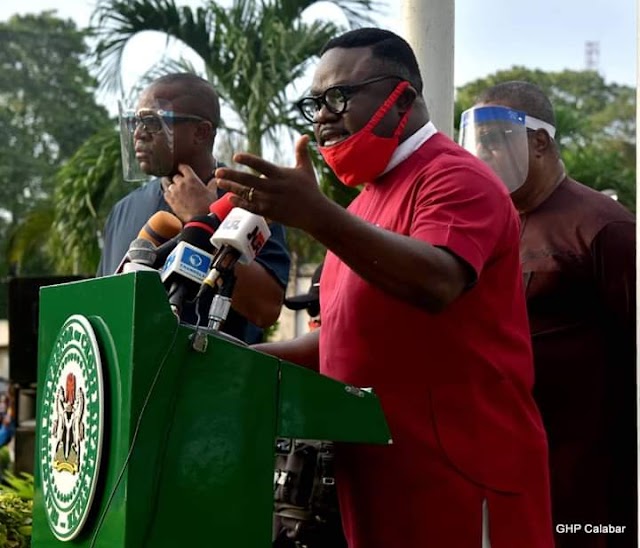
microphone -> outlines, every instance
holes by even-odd
[[[154,262],[147,265],[148,255],[138,255],[141,264],[157,268],[158,263],[156,246],[179,234],[182,227],[181,221],[174,215],[165,211],[160,211],[153,214],[140,230],[136,239],[132,241],[129,248],[114,273],[116,274],[138,270],[144,270],[144,268],[139,269],[129,265],[134,261],[131,257],[131,253],[143,246],[142,241],[146,241],[153,246],[156,256]],[[148,252],[151,249],[146,248]]]
[[[171,213],[166,211],[158,211],[152,215],[146,223],[138,233],[138,238],[143,238],[153,243],[155,247],[161,246],[180,232],[182,228],[182,223],[178,217]]]
[[[200,297],[209,289],[215,289],[216,282],[222,272],[228,272],[234,269],[236,263],[247,264],[254,260],[256,256],[262,248],[271,234],[270,230],[264,218],[241,208],[235,207],[231,211],[210,240],[211,244],[218,249],[211,263],[211,269],[203,281],[196,298]]]
[[[209,214],[205,216],[198,216],[197,218],[202,220],[203,217],[207,217],[215,222],[214,231],[222,222],[231,210],[233,206],[230,201],[233,193],[227,193],[209,205]],[[157,255],[154,267],[159,268],[166,263],[168,257],[182,239],[182,233],[178,231],[173,233],[171,238],[158,246],[156,251]],[[195,217],[191,222],[195,221]]]
[[[207,274],[213,258],[212,254],[214,249],[210,239],[219,225],[217,217],[203,215],[194,218],[186,224],[180,234],[180,238],[174,249],[168,256],[160,271],[161,280],[167,288],[169,303],[174,313],[180,318],[184,302],[194,295]]]
[[[209,206],[209,215],[217,218],[221,222],[226,218],[229,213],[234,207],[230,200],[233,195],[231,192],[227,192],[220,198],[214,202]]]
[[[139,237],[134,239],[130,245],[127,254],[130,262],[126,262],[122,268],[122,272],[125,273],[136,271],[158,271],[152,267],[156,258],[156,248],[152,241]]]

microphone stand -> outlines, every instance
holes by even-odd
[[[192,348],[199,352],[206,352],[208,341],[208,334],[219,331],[227,316],[231,307],[232,296],[236,281],[236,278],[233,267],[218,270],[220,283],[217,288],[209,309],[207,327],[203,329],[196,327],[196,331],[192,336]]]
[[[231,300],[236,281],[236,277],[233,270],[224,270],[220,273],[222,282],[220,288],[213,298],[209,312],[207,329],[210,331],[218,331],[226,319],[231,306]]]

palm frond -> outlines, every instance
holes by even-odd
[[[131,186],[122,181],[119,134],[114,128],[108,128],[87,141],[57,174],[54,196],[55,207],[52,222],[51,231],[52,239],[49,250],[58,271],[89,274],[93,274],[96,270],[99,254],[97,235],[103,226],[109,211],[115,202],[131,190]]]
[[[194,65],[191,61],[184,57],[173,59],[165,54],[159,61],[155,63],[140,76],[138,80],[128,92],[128,97],[133,103],[138,98],[142,91],[158,78],[165,75],[175,73],[184,73],[186,72],[195,74],[204,78],[206,75],[202,74]]]
[[[8,236],[7,249],[7,257],[9,264],[16,265],[18,271],[28,255],[41,252],[43,235],[50,234],[53,221],[54,211],[53,206],[49,200],[44,200],[36,203],[22,218],[18,224],[14,226]]]
[[[119,83],[119,70],[125,45],[131,37],[140,32],[150,30],[159,31],[183,43],[203,59],[208,79],[214,84],[223,103],[229,106],[243,125],[249,151],[260,155],[263,141],[276,143],[278,130],[295,119],[289,94],[292,88],[305,74],[325,43],[345,29],[333,22],[321,19],[308,22],[301,15],[319,0],[233,0],[231,7],[223,8],[214,1],[209,0],[204,7],[193,10],[187,7],[178,8],[173,0],[101,0],[93,18],[98,40],[95,57],[103,64],[100,75],[103,85]],[[378,8],[379,0],[329,0],[344,13],[351,27],[371,22],[371,16]],[[146,77],[185,68],[182,61],[166,58],[147,73]]]
[[[300,18],[300,17],[305,10],[313,5],[323,2],[327,2],[335,5],[344,13],[350,28],[356,28],[369,25],[374,25],[373,14],[381,9],[382,3],[378,0],[306,0],[302,1],[298,0],[280,0],[272,3],[279,6],[283,21],[292,22]]]
[[[122,91],[121,69],[125,46],[134,35],[145,31],[158,31],[182,41],[202,57],[208,55],[210,15],[204,8],[197,8],[194,14],[189,6],[179,8],[173,0],[136,0],[132,2],[125,0],[101,0],[92,16],[91,23],[91,31],[97,41],[94,53],[96,62],[100,66],[98,77],[105,91],[118,92]]]

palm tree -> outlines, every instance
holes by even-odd
[[[174,0],[101,0],[92,18],[97,39],[96,56],[100,69],[99,78],[107,90],[121,90],[121,65],[125,46],[133,36],[144,31],[161,32],[191,48],[204,62],[208,78],[215,86],[223,103],[229,106],[237,116],[243,127],[238,129],[245,137],[248,151],[261,155],[264,137],[276,144],[279,129],[285,128],[301,130],[300,121],[294,112],[287,91],[305,72],[310,61],[317,55],[324,43],[344,30],[334,22],[326,21],[304,22],[302,13],[319,0],[234,0],[230,8],[224,8],[211,0],[193,11],[190,7],[177,7]],[[370,15],[377,7],[377,0],[331,0],[345,14],[349,27],[371,22]],[[163,66],[160,71],[167,72],[186,65],[180,60]]]
[[[121,89],[120,69],[125,46],[132,37],[143,31],[158,31],[187,45],[203,59],[208,79],[216,86],[223,102],[233,110],[243,127],[229,128],[235,140],[241,137],[247,144],[246,150],[261,155],[264,137],[274,144],[281,129],[305,130],[292,108],[287,93],[326,41],[343,30],[333,22],[320,21],[305,23],[302,18],[304,11],[319,0],[275,0],[271,1],[235,0],[228,10],[211,1],[196,9],[176,6],[174,0],[101,0],[93,15],[96,57],[101,68],[99,76],[105,88],[112,91]],[[88,140],[56,175],[54,200],[40,205],[26,221],[11,234],[10,255],[17,265],[30,256],[27,236],[34,230],[41,235],[43,223],[52,228],[47,254],[56,273],[94,273],[99,255],[98,234],[113,203],[132,189],[122,182],[118,136],[114,129],[108,128]],[[369,16],[377,6],[377,0],[331,0],[345,15],[350,27],[370,22]],[[305,235],[291,231],[289,237],[290,248],[296,255],[316,261],[321,252]],[[195,72],[184,59],[159,62],[150,72],[149,77],[179,70]]]
[[[79,148],[71,159],[56,174],[54,195],[53,238],[48,252],[57,272],[92,275],[96,272],[97,265],[100,255],[98,236],[104,225],[109,212],[116,201],[133,189],[132,185],[123,181],[120,153],[120,140],[118,131],[114,128],[108,128],[90,138]]]
[[[125,46],[137,34],[146,31],[159,31],[191,48],[204,62],[207,79],[214,84],[224,105],[231,109],[241,124],[239,128],[223,126],[225,131],[246,143],[245,150],[262,156],[263,144],[267,142],[277,147],[282,130],[304,132],[309,129],[293,109],[290,94],[326,41],[346,29],[330,21],[304,22],[303,12],[320,0],[234,0],[230,8],[224,8],[210,0],[197,9],[176,6],[175,0],[101,0],[92,17],[96,42],[95,53],[97,63],[100,68],[98,77],[106,91],[122,91],[121,68]],[[343,12],[349,28],[372,22],[370,17],[378,8],[378,0],[331,0],[326,3],[335,5]],[[300,231],[290,230],[288,236],[289,248],[299,260],[318,261],[324,253],[322,246]],[[343,196],[342,187],[316,154],[322,188],[331,196],[345,205],[354,195]],[[145,82],[163,74],[182,71],[196,72],[187,60],[165,58],[145,75]]]
[[[78,274],[91,275],[95,273],[100,254],[97,236],[104,225],[107,216],[114,202],[131,190],[131,185],[123,181],[120,154],[120,139],[116,129],[111,126],[90,137],[56,173],[54,179],[53,199],[48,196],[36,202],[30,210],[9,233],[7,249],[8,259],[13,275],[20,275],[24,265],[36,260],[43,264],[42,271],[64,274]],[[43,234],[47,235],[47,244],[43,250],[42,242]]]

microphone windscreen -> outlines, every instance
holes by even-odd
[[[216,216],[220,220],[224,220],[231,210],[235,207],[230,200],[233,195],[234,194],[230,192],[228,192],[220,198],[211,204],[210,203],[209,209],[210,213]]]
[[[135,238],[130,245],[128,253],[130,261],[151,266],[153,265],[156,259],[156,246],[151,242],[144,238]]]
[[[142,238],[152,242],[155,246],[159,246],[166,242],[178,234],[182,228],[182,224],[179,218],[172,214],[166,211],[159,211],[153,214],[140,231],[137,238]]]

